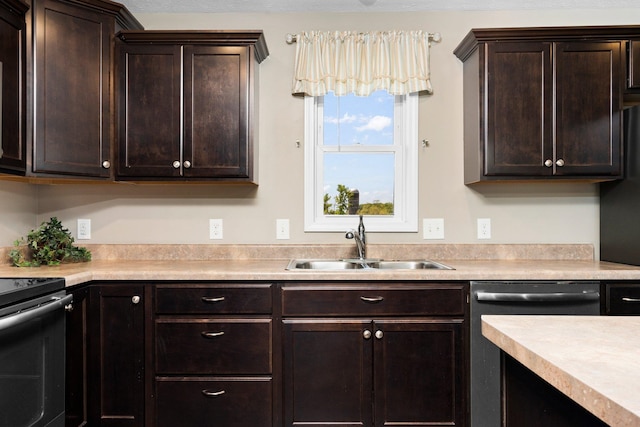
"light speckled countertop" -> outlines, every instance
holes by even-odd
[[[39,268],[18,268],[0,263],[0,277],[64,277],[70,286],[94,280],[247,280],[284,281],[337,280],[517,280],[640,280],[640,267],[593,261],[593,246],[584,244],[528,245],[475,245],[463,244],[421,245],[401,244],[397,245],[368,245],[370,257],[389,259],[430,259],[452,266],[456,270],[410,270],[286,271],[286,267],[290,258],[352,258],[355,245],[87,245],[93,255],[92,262]],[[6,247],[0,254],[8,262],[8,251]]]
[[[484,315],[482,319],[483,335],[532,371],[611,426],[640,426],[640,316],[506,316]]]
[[[375,271],[368,270],[330,271],[285,271],[288,260],[232,260],[194,261],[138,260],[130,261],[108,260],[96,260],[88,263],[72,264],[50,267],[28,268],[17,268],[9,266],[0,266],[0,277],[65,277],[68,286],[95,280],[252,280],[279,281],[344,280],[436,280],[522,280],[526,279],[575,280],[640,280],[640,268],[615,264],[586,261],[492,260],[440,260],[456,270],[397,270]]]

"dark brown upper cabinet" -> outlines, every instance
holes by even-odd
[[[116,180],[220,181],[257,183],[257,143],[254,133],[257,123],[257,107],[256,102],[259,64],[269,55],[262,31],[235,32],[231,31],[179,32],[173,31],[122,31],[118,36],[117,54],[119,70],[118,100],[119,112]]]
[[[31,152],[27,159],[27,175],[96,178],[109,178],[111,174],[114,107],[113,74],[114,40],[115,32],[123,28],[142,28],[139,22],[120,4],[104,0],[31,0],[31,8],[27,18],[27,94],[29,106],[27,113],[27,143]]]
[[[622,114],[625,85],[626,45],[625,34],[632,30],[627,27],[568,27],[564,28],[476,29],[471,31],[454,52],[464,63],[464,155],[466,184],[491,181],[562,179],[599,181],[622,178]]]
[[[28,5],[18,0],[0,0],[0,172],[19,173],[24,173],[26,166],[26,154],[24,118],[26,114],[25,60],[26,26],[25,16],[28,9]]]

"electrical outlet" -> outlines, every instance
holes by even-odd
[[[444,239],[444,218],[423,218],[423,239]]]
[[[77,222],[77,239],[80,240],[87,240],[91,239],[91,220],[89,219],[78,219]]]
[[[477,239],[491,239],[491,218],[477,218]]]
[[[290,239],[290,228],[289,219],[277,219],[276,222],[276,239]]]
[[[223,220],[221,219],[210,219],[210,230],[209,228],[210,234],[210,239],[217,239],[215,240],[223,239]]]

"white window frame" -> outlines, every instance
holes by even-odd
[[[328,232],[345,231],[357,227],[358,221],[357,215],[325,215],[323,200],[323,153],[331,152],[395,152],[394,205],[394,215],[385,216],[373,215],[365,216],[365,226],[367,231],[382,232],[418,232],[418,93],[414,93],[395,97],[394,110],[394,144],[385,146],[323,146],[323,118],[322,97],[305,96],[305,128],[304,215],[304,232]]]

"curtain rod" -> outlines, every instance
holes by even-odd
[[[431,41],[438,43],[440,42],[442,38],[440,33],[436,32],[437,33],[428,33],[428,40]],[[296,42],[297,42],[297,35],[295,34],[288,33],[286,36],[286,40],[287,44],[292,44]]]

